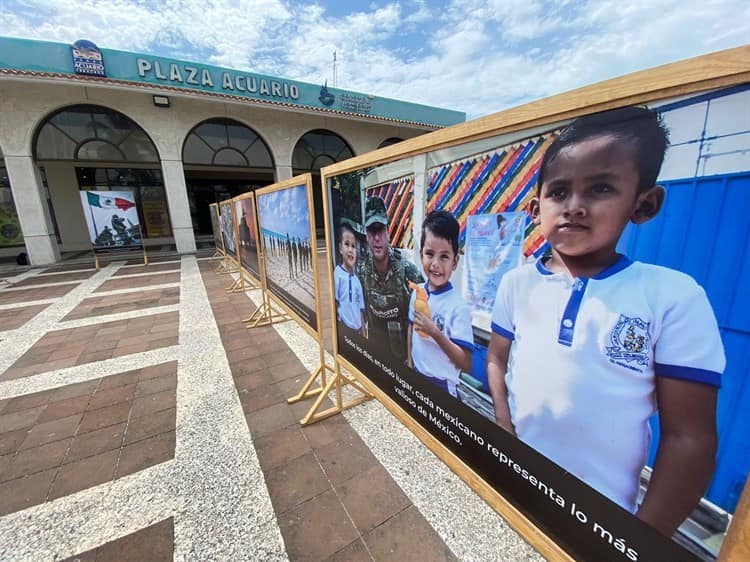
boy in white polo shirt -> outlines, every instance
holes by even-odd
[[[337,305],[337,313],[338,319],[343,325],[345,332],[347,328],[353,332],[357,332],[363,337],[367,337],[366,326],[364,318],[365,305],[362,286],[358,278],[355,274],[355,269],[357,257],[357,246],[356,235],[352,226],[345,219],[340,223],[339,234],[339,252],[342,257],[342,262],[334,268],[334,294]]]
[[[537,194],[529,210],[553,249],[551,257],[519,268],[503,276],[492,315],[492,335],[487,357],[488,378],[498,424],[583,481],[669,537],[700,500],[711,477],[716,455],[716,397],[725,362],[717,321],[703,289],[688,275],[662,267],[634,262],[616,252],[617,241],[629,221],[640,225],[657,215],[663,202],[664,189],[655,185],[667,145],[667,133],[655,112],[644,108],[630,107],[582,117],[568,126],[550,146],[540,166]],[[648,491],[640,507],[636,506],[640,475],[650,447],[649,416],[659,410],[661,437]]]
[[[458,239],[460,228],[455,218],[447,211],[436,211],[427,215],[423,223],[420,254],[423,268],[428,280],[423,286],[427,294],[430,313],[429,317],[415,310],[416,290],[412,292],[409,308],[410,327],[407,335],[408,355],[407,363],[419,373],[454,397],[458,398],[456,388],[461,370],[470,371],[473,348],[473,333],[469,308],[450,282],[450,278],[458,263]]]

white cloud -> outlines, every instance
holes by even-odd
[[[412,5],[416,7],[416,10],[405,15],[404,22],[408,24],[417,24],[427,22],[433,18],[433,14],[427,6],[425,0],[415,0]]]
[[[348,15],[331,16],[322,0],[312,4],[291,0],[169,0],[159,6],[137,0],[105,0],[61,3],[50,0],[7,0],[0,14],[2,34],[68,42],[86,37],[103,47],[165,54],[316,83],[332,78],[332,53],[337,51],[339,87],[431,105],[466,110],[472,117],[629,72],[745,43],[750,35],[750,4],[745,0],[606,0],[554,1],[544,0],[450,0],[440,6],[420,0],[404,0],[377,6],[353,3]]]

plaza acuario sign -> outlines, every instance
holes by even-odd
[[[274,98],[296,100],[300,100],[300,91],[298,86],[282,80],[263,78],[248,74],[223,70],[217,77],[210,69],[201,66],[174,62],[164,62],[156,60],[138,57],[136,63],[139,77],[146,79],[152,78],[178,85],[200,86],[214,89],[218,86],[224,93],[249,93]]]

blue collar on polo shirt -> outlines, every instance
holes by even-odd
[[[620,254],[618,260],[613,264],[590,278],[599,280],[604,279],[626,268],[633,263],[627,256]],[[536,262],[536,267],[538,272],[543,275],[553,275],[556,273],[547,268],[544,262],[549,258],[541,257]]]
[[[430,291],[429,285],[429,281],[425,283],[424,287],[428,296],[428,298],[432,295],[438,295],[446,292],[452,289],[452,285],[450,281],[438,289],[434,291]]]
[[[572,291],[564,312],[559,329],[558,339],[558,343],[568,347],[572,346],[573,339],[576,321],[587,285],[590,279],[599,280],[605,279],[623,270],[634,262],[622,254],[617,261],[594,276],[590,278],[584,277],[577,277],[573,279],[572,287]],[[536,267],[539,273],[546,276],[556,274],[547,268],[543,262],[543,258],[539,258],[536,263]]]

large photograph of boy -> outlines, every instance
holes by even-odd
[[[257,279],[260,279],[260,274],[257,243],[257,224],[255,214],[254,198],[252,194],[238,199],[235,203],[235,213],[238,223],[239,253],[240,261],[241,265]]]
[[[717,448],[716,415],[717,392],[726,363],[716,318],[704,290],[689,276],[666,268],[632,261],[616,249],[627,223],[642,224],[656,217],[664,203],[665,189],[656,183],[667,147],[667,132],[654,110],[633,107],[579,118],[564,129],[547,150],[542,161],[530,213],[551,247],[551,255],[506,274],[500,282],[492,315],[492,334],[487,357],[487,371],[497,424],[668,537],[672,535],[699,502],[712,476]],[[641,504],[637,504],[641,476],[650,445],[649,419],[658,407],[662,436],[648,489]]]
[[[633,107],[582,117],[542,134],[431,170],[428,174],[426,216],[422,224],[420,255],[427,281],[424,298],[416,291],[410,301],[409,363],[416,374],[434,379],[426,362],[414,364],[424,340],[429,341],[438,366],[448,395],[456,372],[465,380],[467,360],[460,342],[474,343],[471,367],[476,379],[479,349],[486,345],[482,388],[488,404],[483,411],[463,399],[459,382],[459,399],[640,520],[705,559],[715,557],[746,481],[750,458],[743,436],[749,420],[741,405],[750,392],[746,381],[748,331],[732,305],[747,308],[737,257],[718,250],[750,234],[750,225],[727,220],[726,212],[750,212],[750,157],[736,157],[747,134],[730,116],[750,101],[746,89],[722,91],[647,108]],[[430,283],[431,272],[445,278],[460,262],[469,214],[527,211],[529,217],[524,244],[525,264],[503,276],[494,301],[486,341],[469,336],[455,338],[453,349],[421,334],[440,294],[440,282]],[[458,253],[453,248],[453,235],[435,236],[430,217],[436,211],[447,211],[459,222]],[[442,244],[444,266],[431,267],[436,254],[427,242],[432,236]],[[722,141],[723,152],[702,140],[710,132]],[[711,217],[712,229],[695,213],[698,208]],[[455,300],[450,310],[460,311],[463,305]],[[429,313],[417,312],[425,301]]]
[[[318,329],[315,296],[314,261],[315,257],[314,236],[311,230],[309,204],[307,184],[301,184],[264,193],[256,192],[260,234],[264,257],[264,269],[268,290],[285,304],[305,323],[311,327],[315,333]]]
[[[234,217],[231,201],[226,201],[219,204],[221,233],[224,245],[225,252],[230,256],[237,259],[237,255],[234,230]]]

